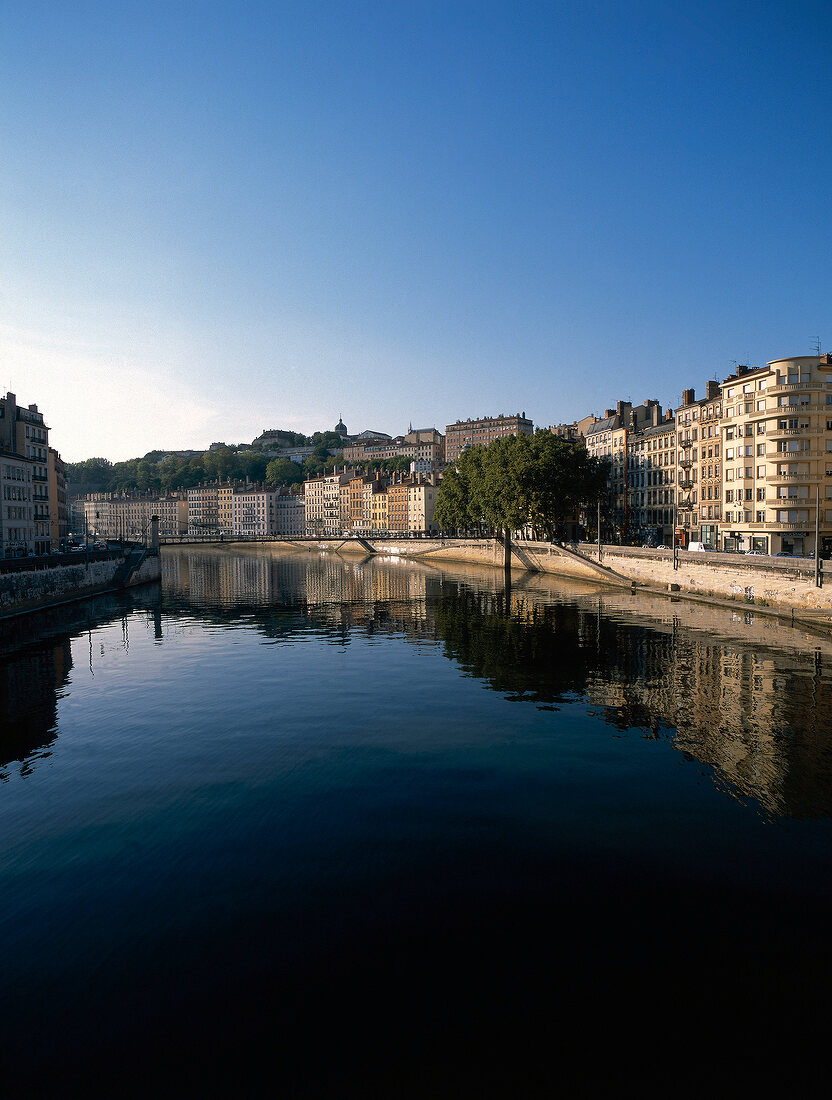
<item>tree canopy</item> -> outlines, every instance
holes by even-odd
[[[473,447],[461,455],[456,469],[446,472],[438,494],[434,516],[436,522],[442,529],[483,528],[503,533],[529,526],[550,538],[556,535],[568,518],[576,514],[581,505],[597,501],[606,481],[606,468],[587,453],[584,444],[564,439],[539,429],[533,436],[520,435],[503,437],[484,447]]]
[[[317,433],[313,438],[300,437],[305,445],[315,446],[315,452],[307,458],[302,466],[280,456],[272,458],[260,449],[250,448],[239,449],[222,444],[195,456],[165,455],[164,451],[155,450],[142,457],[114,463],[104,458],[92,458],[76,463],[66,464],[71,493],[138,491],[146,492],[168,492],[189,488],[207,480],[235,480],[266,483],[272,486],[289,486],[303,481],[306,476],[315,476],[338,461],[338,456],[331,456],[328,449],[341,439],[333,433]]]

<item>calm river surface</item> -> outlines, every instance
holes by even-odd
[[[501,573],[285,553],[180,548],[163,552],[163,584],[6,624],[0,634],[0,1011],[4,1049],[0,1086],[18,1092],[211,1095],[550,1096],[568,1082],[606,1077],[622,1086],[665,1074],[669,1096],[694,1080],[785,1076],[793,1095],[818,1041],[827,1046],[832,888],[832,645],[753,615],[618,593],[549,578],[517,575],[507,591]]]

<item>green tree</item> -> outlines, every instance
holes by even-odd
[[[210,480],[224,480],[238,474],[238,464],[237,453],[226,445],[222,445],[216,449],[204,452],[202,456],[202,463],[206,476]]]
[[[304,472],[300,465],[286,458],[277,457],[268,462],[265,472],[265,482],[271,486],[288,486],[301,483],[304,479]]]
[[[144,492],[158,492],[161,487],[161,481],[159,467],[155,462],[144,459],[137,461],[136,466],[135,484],[138,489]]]
[[[562,438],[544,430],[538,430],[531,440],[531,464],[524,487],[524,505],[528,508],[528,523],[550,538],[559,533],[568,519],[577,516],[582,506],[596,503],[606,484],[607,474],[605,465],[589,455],[583,443]]]
[[[486,447],[475,447],[463,452],[454,471],[448,471],[444,476],[437,499],[435,518],[441,528],[481,527],[505,535],[529,525],[550,537],[557,534],[567,519],[576,515],[580,505],[597,501],[606,481],[604,466],[588,455],[583,445],[539,430],[533,437],[522,435],[502,437]]]
[[[183,483],[183,476],[187,466],[186,460],[174,455],[169,455],[162,463],[160,467],[160,478],[162,490],[166,492],[180,488]]]
[[[108,459],[101,457],[92,457],[77,463],[66,463],[66,471],[68,480],[75,485],[84,485],[103,490],[108,484],[112,476],[113,463]]]
[[[252,482],[259,483],[265,480],[269,459],[265,454],[255,451],[238,452],[237,457],[242,476]]]
[[[442,479],[434,510],[434,521],[441,530],[458,530],[466,527],[470,524],[469,505],[469,494],[466,479],[455,469],[449,469]]]

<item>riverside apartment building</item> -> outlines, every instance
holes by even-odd
[[[757,550],[767,554],[786,553],[802,556],[814,550],[817,523],[821,552],[832,552],[832,355],[777,359],[758,369],[741,367],[721,384],[723,411],[721,430],[724,459],[724,549]]]
[[[713,549],[719,548],[722,507],[722,457],[721,431],[722,395],[719,382],[708,381],[706,397],[696,400],[694,389],[685,389],[676,416],[678,455],[677,485],[678,489],[676,529],[675,534],[677,545],[686,548],[693,540]]]
[[[49,430],[35,403],[25,408],[17,404],[16,395],[9,392],[0,401],[0,505],[3,511],[0,526],[0,552],[4,557],[32,553],[39,556],[51,550],[49,475]]]

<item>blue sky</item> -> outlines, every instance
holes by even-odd
[[[830,18],[828,5],[808,3],[407,2],[71,3],[5,0],[0,5],[0,387],[40,406],[65,459],[133,457],[149,450],[248,441],[267,426],[314,432],[343,417],[350,430],[443,426],[460,417],[523,411],[541,426],[601,411],[618,399],[655,397],[674,408],[683,389],[730,373],[734,364],[811,353],[817,336],[831,350],[829,249],[832,226]]]

